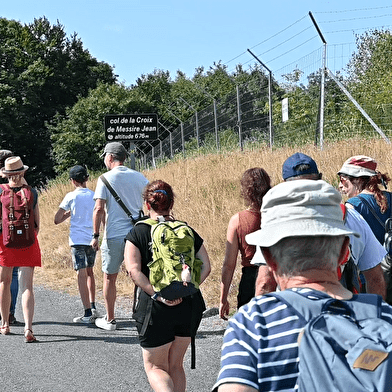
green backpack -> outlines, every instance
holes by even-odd
[[[152,261],[147,264],[150,270],[149,279],[155,291],[160,293],[164,299],[172,300],[194,294],[199,288],[201,277],[201,269],[203,262],[199,259],[195,257],[194,236],[193,232],[186,222],[178,221],[166,221],[160,222],[150,219],[140,221],[140,223],[151,225],[151,239]]]

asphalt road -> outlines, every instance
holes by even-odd
[[[116,331],[105,331],[95,327],[72,323],[73,317],[78,316],[82,306],[79,298],[40,287],[35,287],[36,304],[33,329],[39,343],[25,344],[23,335],[24,325],[11,326],[11,335],[5,336],[0,335],[0,347],[1,353],[0,376],[1,391],[106,391],[114,390],[119,391],[145,392],[151,390],[143,368],[141,352],[134,324],[127,309],[121,310],[118,314]],[[187,392],[199,392],[210,391],[216,379],[219,369],[222,334],[204,332],[200,329],[196,341],[196,369],[190,370],[190,348],[185,356],[185,369],[187,376]],[[19,301],[16,316],[18,321],[23,320]],[[99,303],[98,311],[104,314],[104,307]]]

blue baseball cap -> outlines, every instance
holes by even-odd
[[[286,160],[283,164],[282,169],[282,176],[284,180],[293,177],[309,174],[319,174],[318,168],[316,162],[312,158],[305,154],[297,152],[288,158]],[[309,165],[309,168],[305,170],[296,170],[301,165]]]

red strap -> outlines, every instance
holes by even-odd
[[[347,208],[344,203],[340,203],[340,205],[343,215],[343,221],[347,220],[346,219]],[[348,260],[350,256],[350,251],[348,247],[344,262],[340,265],[344,265]],[[340,272],[340,276],[341,274],[340,267],[338,267],[338,276]]]
[[[343,220],[344,222],[346,218],[347,208],[345,205],[346,204],[340,203],[340,205],[343,215]]]

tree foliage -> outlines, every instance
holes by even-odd
[[[191,129],[197,111],[201,137],[208,143],[215,140],[213,101],[220,115],[219,134],[223,145],[235,145],[238,118],[237,95],[241,102],[241,123],[247,125],[248,139],[268,140],[269,116],[268,77],[260,67],[246,69],[239,65],[233,74],[229,74],[226,66],[219,61],[209,68],[197,67],[191,79],[179,70],[173,80],[168,71],[156,69],[151,73],[141,75],[134,86],[127,87],[118,83],[112,67],[93,58],[83,45],[76,33],[68,38],[59,22],[52,26],[44,16],[27,25],[0,17],[0,127],[1,147],[13,150],[33,169],[28,172],[30,183],[37,185],[56,175],[68,170],[73,164],[86,164],[90,170],[100,170],[103,164],[99,156],[105,143],[103,125],[105,114],[156,113],[164,127],[160,128],[160,140],[164,139],[171,133],[178,133],[178,124],[187,122]],[[357,50],[353,55],[344,74],[336,75],[382,129],[392,128],[392,107],[390,100],[392,89],[392,33],[388,30],[374,30],[357,37]],[[316,138],[319,114],[321,70],[309,75],[306,85],[299,84],[302,71],[295,68],[280,85],[272,80],[273,102],[273,120],[277,144],[296,144]],[[361,127],[364,120],[333,80],[327,77],[325,87],[325,111],[324,134],[344,136],[346,131]],[[285,97],[289,98],[289,122],[281,123],[281,100]],[[138,144],[139,151],[147,152],[160,141],[152,141]],[[193,141],[187,136],[186,145],[202,148],[202,140]]]
[[[29,182],[36,186],[54,175],[50,133],[46,124],[58,113],[63,114],[66,108],[75,104],[79,98],[87,95],[89,90],[95,88],[98,82],[114,83],[116,78],[111,67],[92,58],[75,34],[68,39],[61,24],[51,25],[46,18],[35,19],[31,24],[23,25],[18,22],[1,18],[0,23],[0,126],[1,148],[9,149],[20,155],[31,168],[28,173]]]
[[[67,170],[72,166],[78,164],[84,164],[91,170],[101,170],[103,166],[102,160],[100,156],[106,143],[103,130],[103,123],[105,115],[110,114],[125,114],[150,113],[154,111],[153,105],[140,99],[135,91],[118,84],[101,84],[95,89],[90,91],[88,96],[80,99],[72,108],[67,109],[64,116],[56,116],[55,123],[49,127],[52,133],[53,147],[53,151],[56,162],[55,167],[57,174]]]
[[[390,99],[392,91],[392,32],[388,30],[373,30],[365,33],[361,36],[357,37],[357,51],[353,56],[348,66],[349,74],[349,86],[355,98],[365,110],[369,116],[375,120],[380,128],[385,129],[391,129],[392,110],[390,103]],[[356,111],[355,116],[356,125],[363,122],[363,117]],[[371,128],[366,122],[366,127]]]

